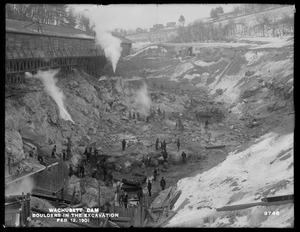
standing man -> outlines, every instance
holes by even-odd
[[[163,156],[164,162],[167,162],[167,157],[168,155],[166,151],[161,152],[164,154],[162,154]]]
[[[126,210],[127,208],[128,200],[128,196],[126,191],[125,193],[123,201],[124,199],[124,204]]]
[[[139,122],[140,119],[140,115],[138,111],[137,113],[137,119]]]
[[[135,119],[135,110],[133,113],[133,117],[131,118]]]
[[[183,164],[186,164],[186,154],[183,150],[182,154],[182,158]]]
[[[205,127],[203,128],[207,128],[209,123],[208,124],[208,120],[206,120],[205,123]]]
[[[64,149],[63,152],[63,161],[66,161],[66,153]]]
[[[56,146],[55,144],[52,150],[51,156],[52,158],[56,158]]]
[[[155,146],[157,152],[159,149],[159,139],[157,138]]]
[[[142,188],[140,187],[137,194],[138,195],[139,203],[141,204],[142,203],[143,193]]]
[[[178,152],[180,149],[180,139],[178,138],[177,142]]]
[[[131,111],[129,111],[129,119],[133,118],[132,117],[131,115]]]
[[[124,199],[124,191],[125,190],[121,189],[119,197],[119,204],[122,208],[123,205]]]
[[[160,180],[160,184],[163,191],[164,190],[166,185],[166,182],[164,178],[162,176],[161,182]]]
[[[125,151],[126,143],[125,139],[123,139],[122,144],[122,151]]]
[[[150,179],[149,178],[147,187],[149,194],[149,196],[151,196],[151,192],[152,186]]]
[[[9,155],[8,157],[8,169],[9,175],[11,172],[11,159]]]
[[[167,146],[165,139],[163,143],[163,145],[164,143],[163,148],[166,153],[166,144]]]

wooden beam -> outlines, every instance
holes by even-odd
[[[293,198],[292,200],[277,201],[271,202],[259,202],[244,204],[235,205],[220,207],[222,208],[216,208],[216,211],[229,211],[240,210],[252,207],[259,206],[264,206],[277,205],[293,203],[294,202]]]
[[[216,149],[225,148],[225,145],[218,145],[214,146],[205,146],[206,149]]]

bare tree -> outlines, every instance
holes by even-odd
[[[271,21],[268,15],[267,14],[263,14],[263,15],[256,16],[256,20],[262,31],[263,35],[264,38],[265,36],[265,26],[269,26],[271,23]]]

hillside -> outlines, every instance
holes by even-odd
[[[195,21],[196,23],[201,21],[205,23],[212,23],[212,25],[217,26],[221,25],[223,26],[229,23],[233,22],[235,25],[235,30],[236,36],[241,36],[242,38],[243,31],[247,29],[247,30],[251,27],[258,27],[259,23],[258,23],[257,19],[263,16],[267,16],[270,21],[276,21],[280,20],[287,15],[289,16],[293,16],[295,12],[294,6],[288,5],[290,6],[284,6],[283,6],[256,13],[238,16],[230,16],[230,19],[221,15],[218,20],[214,20],[211,18],[200,19]],[[161,43],[168,42],[172,40],[178,33],[178,28],[163,28],[165,29],[158,30],[154,32],[150,32],[146,33],[132,35],[128,36],[129,39],[136,42],[142,42]],[[272,30],[274,29],[269,29],[269,32],[266,32],[266,36],[271,36]],[[255,31],[253,37],[257,36],[257,31]],[[192,23],[188,25],[192,25]]]
[[[193,125],[192,133],[186,132],[180,134],[189,142],[190,146],[195,147],[197,142],[203,148],[207,143],[216,145],[226,144],[229,149],[227,158],[223,162],[211,169],[203,169],[210,161],[193,164],[199,167],[197,175],[182,179],[177,184],[177,191],[183,191],[172,210],[180,210],[166,226],[172,227],[292,227],[294,222],[293,204],[263,207],[259,206],[243,210],[223,212],[216,212],[216,208],[229,205],[256,202],[265,197],[293,194],[294,179],[293,174],[293,141],[294,119],[293,90],[293,38],[277,39],[244,39],[242,43],[230,44],[219,43],[203,44],[163,44],[164,46],[148,46],[141,51],[126,58],[124,65],[118,67],[125,73],[122,67],[137,68],[145,73],[147,82],[166,92],[177,94],[181,92],[197,103],[187,104],[182,111],[186,127]],[[208,107],[216,107],[225,111],[226,118],[220,123],[213,123],[206,132],[200,125],[193,123],[190,118],[191,111],[204,109]],[[195,56],[183,58],[178,56],[177,50],[182,46],[193,46]],[[198,156],[203,155],[216,160],[221,157],[222,153],[208,154],[206,150],[198,149]],[[165,109],[173,111],[172,106],[162,101],[159,105]],[[277,212],[281,216],[263,215],[267,211]],[[126,69],[129,77],[133,73]],[[205,99],[204,93],[211,99]],[[190,164],[189,169],[196,168]],[[203,132],[198,135],[197,130]]]

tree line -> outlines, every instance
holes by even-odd
[[[93,34],[93,27],[90,22],[89,19],[82,14],[75,12],[74,8],[65,4],[5,4],[6,18],[25,21],[36,22],[47,24],[63,26],[80,29],[85,31],[89,34]],[[134,34],[148,32],[148,30],[139,27],[134,30],[127,30],[118,28],[113,30],[112,33],[113,35],[126,36]]]
[[[269,15],[265,14],[255,16],[255,24],[249,25],[245,20],[241,19],[236,21],[233,19],[228,20],[227,23],[218,23],[198,21],[191,25],[184,27],[183,26],[179,27],[177,32],[177,36],[173,37],[169,42],[205,42],[216,41],[220,42],[222,41],[226,42],[233,41],[237,37],[252,37],[263,36],[261,37],[269,36],[276,37],[288,35],[293,35],[294,31],[294,16],[285,14],[280,18],[273,18]]]
[[[6,18],[11,19],[26,21],[37,22],[47,24],[65,26],[73,28],[77,28],[85,31],[91,34],[93,33],[92,27],[90,23],[88,18],[84,17],[82,14],[76,13],[74,9],[66,4],[6,4],[5,7]]]

